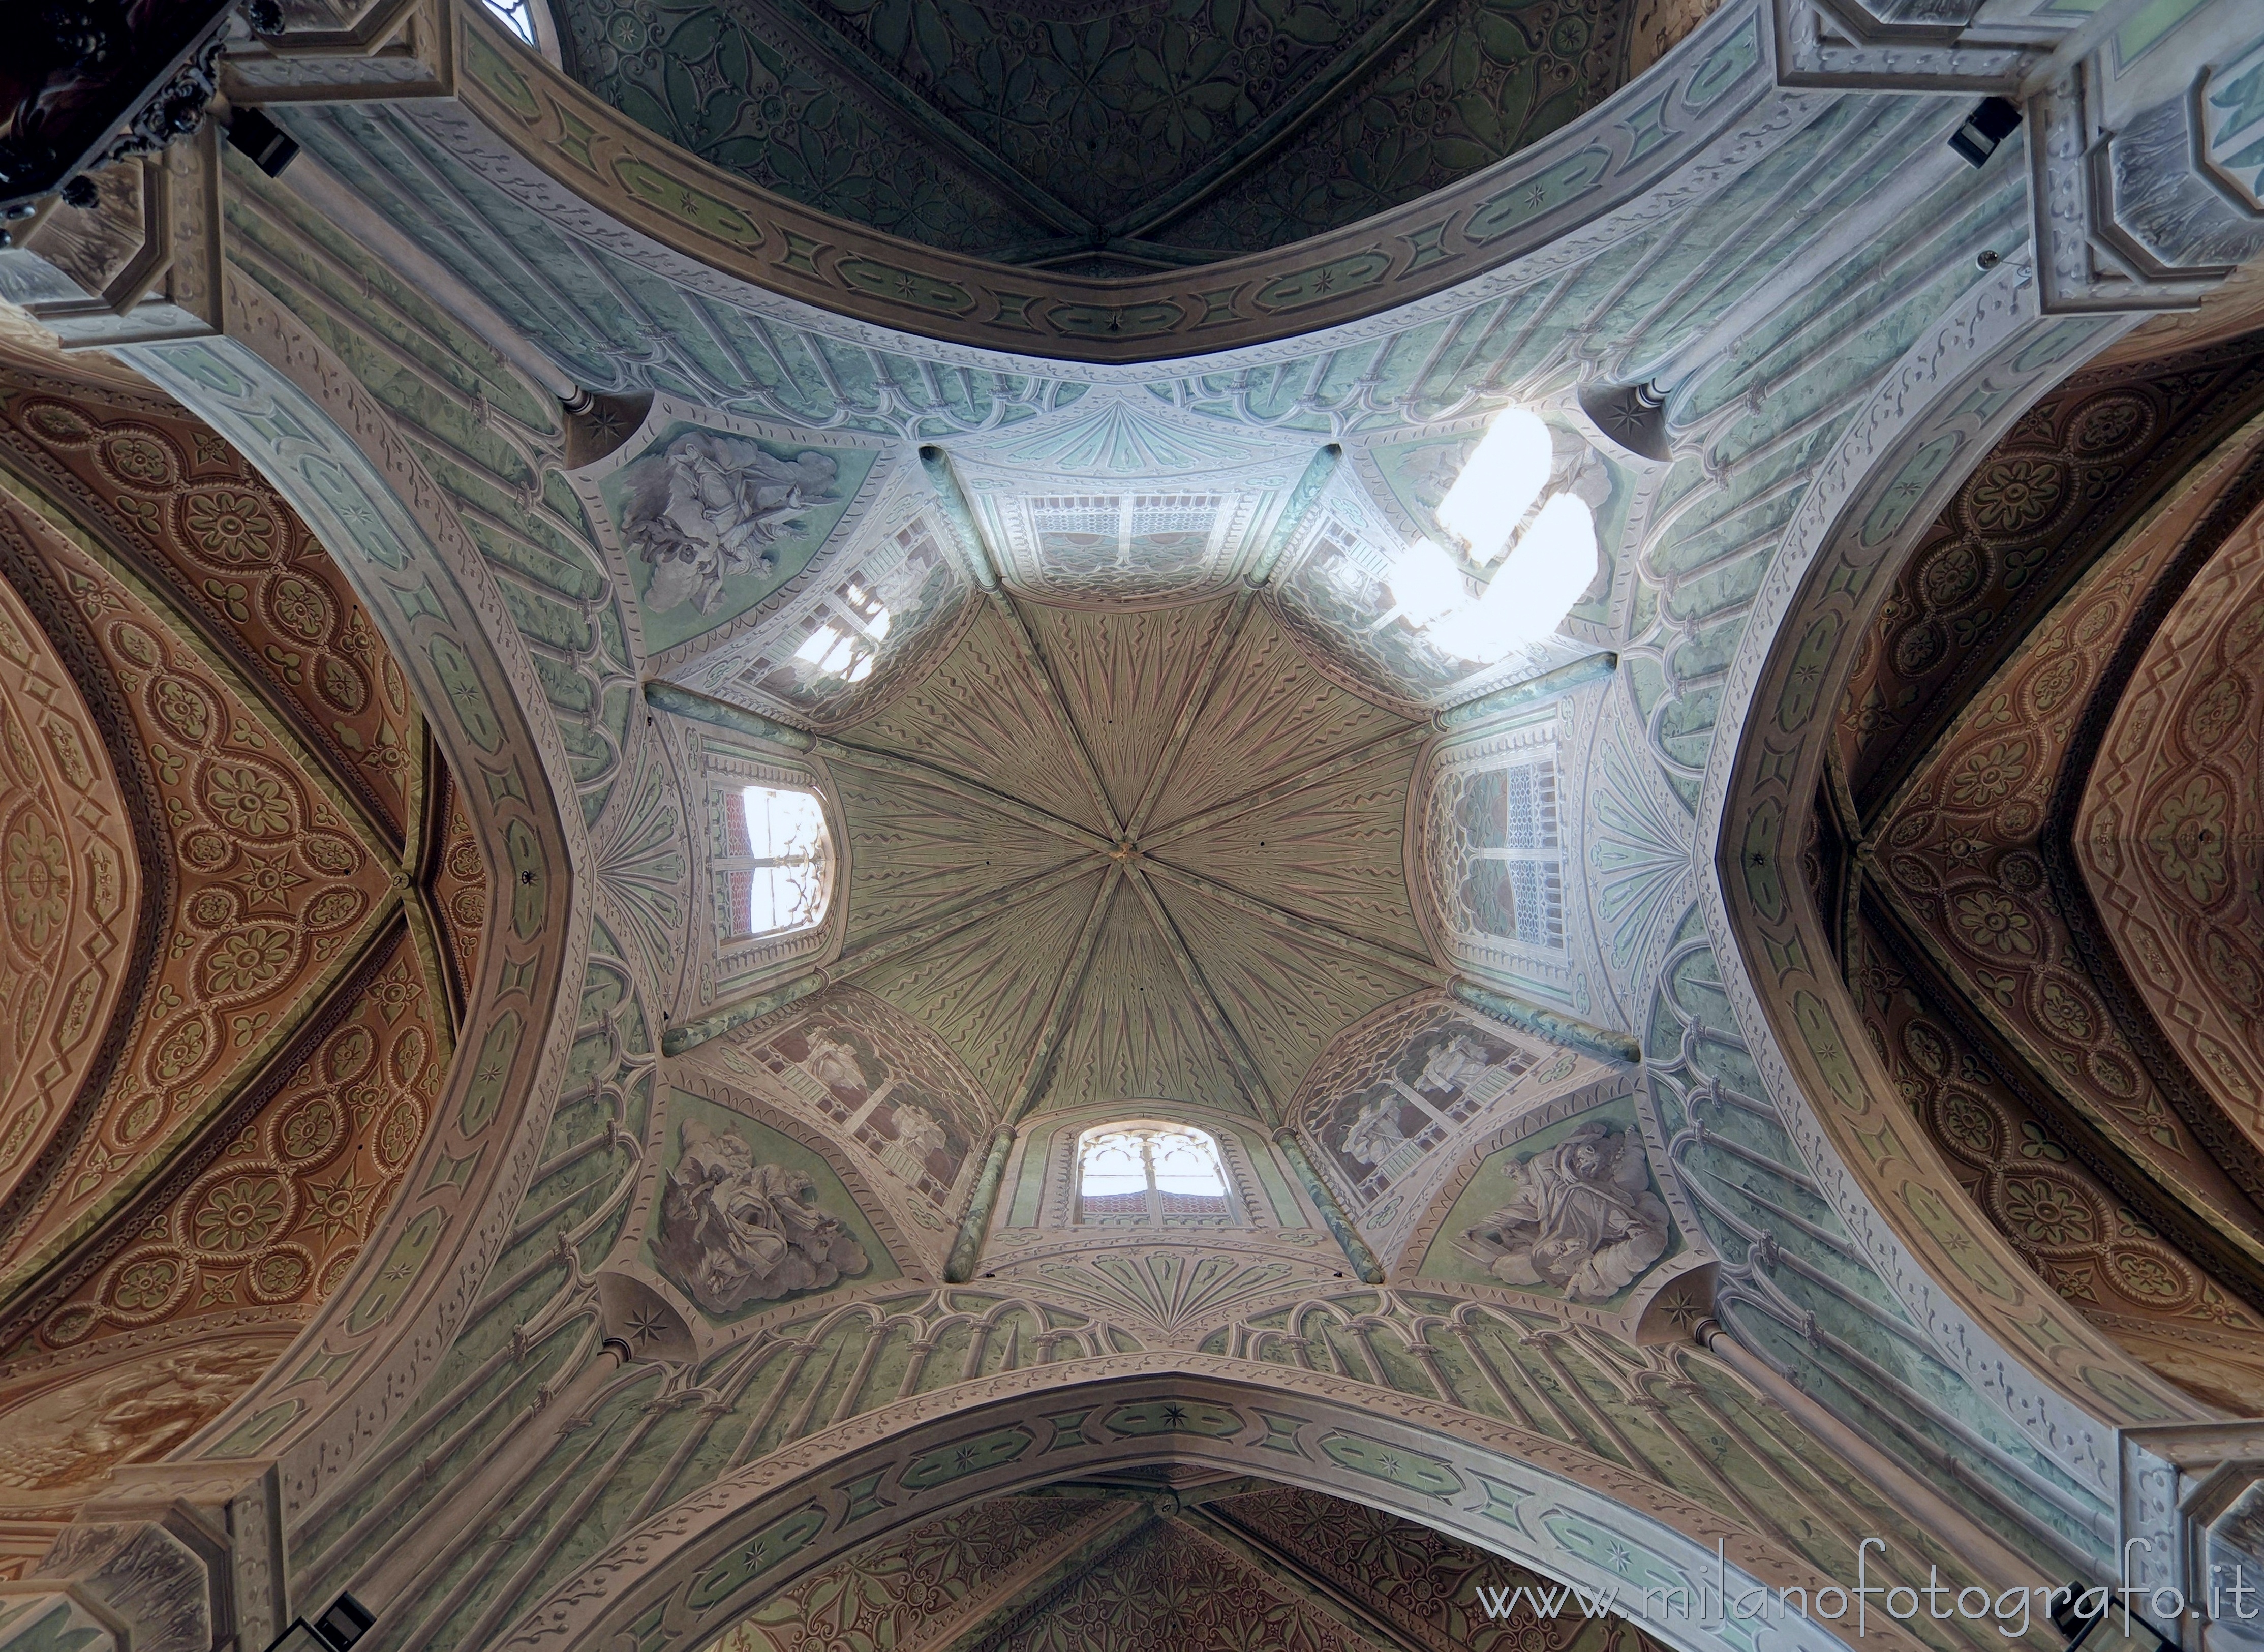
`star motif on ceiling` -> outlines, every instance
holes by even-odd
[[[359,1235],[362,1216],[377,1192],[375,1186],[361,1185],[355,1167],[350,1163],[328,1183],[310,1183],[308,1189],[308,1207],[300,1224],[301,1229],[318,1229],[326,1243],[334,1242],[341,1234]]]
[[[265,854],[246,845],[243,851],[244,866],[231,880],[246,889],[245,910],[256,912],[268,909],[290,910],[290,892],[308,880],[290,867],[291,851],[287,847]]]
[[[1691,1293],[1678,1288],[1662,1299],[1660,1307],[1663,1315],[1677,1326],[1687,1328],[1694,1324],[1702,1315],[1703,1303]]]

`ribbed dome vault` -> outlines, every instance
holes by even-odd
[[[1403,867],[1408,792],[1424,727],[1353,696],[1317,672],[1261,605],[1230,596],[1175,609],[1101,612],[1022,603],[986,608],[927,678],[843,736],[849,753],[834,763],[850,843],[848,926],[840,968],[945,1038],[991,1095],[1045,1108],[1134,1095],[1256,1110],[1261,1092],[1285,1102],[1331,1038],[1363,1015],[1441,978],[1424,950]]]

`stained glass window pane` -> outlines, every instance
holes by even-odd
[[[1505,772],[1506,815],[1505,841],[1507,846],[1532,850],[1552,849],[1556,846],[1556,790],[1554,764],[1544,760],[1516,766]]]
[[[1452,919],[1458,932],[1498,938],[1527,946],[1559,950],[1564,946],[1563,846],[1559,828],[1557,774],[1553,753],[1545,751],[1463,778],[1449,804],[1448,848],[1452,859],[1456,909]]]

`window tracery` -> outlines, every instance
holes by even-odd
[[[1171,1215],[1225,1215],[1230,1210],[1226,1177],[1219,1145],[1212,1135],[1189,1126],[1137,1121],[1110,1124],[1087,1130],[1080,1137],[1077,1152],[1079,1221],[1151,1222]]]
[[[489,10],[520,39],[531,47],[539,47],[533,12],[529,0],[486,0]]]
[[[1440,496],[1433,514],[1441,539],[1419,536],[1402,548],[1383,576],[1395,616],[1451,656],[1492,665],[1554,633],[1597,576],[1599,547],[1592,504],[1584,495],[1592,465],[1586,446],[1568,436],[1569,453],[1560,458],[1550,427],[1529,409],[1512,406],[1492,419]]]
[[[824,917],[831,888],[832,850],[820,801],[813,793],[793,787],[747,785],[726,799],[723,851],[715,863],[716,885],[723,898],[722,934],[729,940],[792,932],[816,926]]]

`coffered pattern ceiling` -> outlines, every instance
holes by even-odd
[[[2264,406],[2264,344],[2245,337],[2158,363],[2081,373],[2023,414],[1927,531],[1875,622],[1840,711],[1840,735],[1854,801],[1868,815],[1883,805],[1962,707],[2096,555],[2186,469]]]
[[[1498,1620],[1485,1613],[1477,1590],[1548,1585],[1537,1576],[1413,1522],[1325,1494],[1186,1470],[1070,1485],[1051,1497],[1002,1497],[872,1545],[773,1598],[713,1644],[714,1652],[797,1652],[813,1638],[853,1652],[940,1652],[993,1647],[1027,1652],[1231,1652],[1254,1644],[1287,1652],[1507,1652],[1508,1648],[1588,1652],[1613,1637],[1607,1624],[1541,1620],[1523,1600]]]
[[[2264,636],[2264,522],[2253,515],[2227,539],[2160,626],[2115,710],[2086,792],[2072,841],[2101,922],[2146,1005],[2195,1075],[2252,1141],[2264,1142],[2264,796],[2256,782],[2264,767],[2259,735],[2264,701],[2255,677],[2259,638]]]
[[[2240,967],[2249,951],[2239,786],[2230,776],[2248,735],[2248,685],[2226,641],[2243,625],[2253,548],[2254,412],[2264,395],[2246,342],[2235,342],[2154,369],[2102,371],[2029,412],[1983,462],[1926,538],[1881,612],[1840,714],[1840,743],[1808,861],[1882,1061],[1980,1209],[2049,1285],[2157,1370],[2221,1404],[2253,1409],[2264,1397],[2255,1334],[2264,1315],[2253,1090]],[[2149,503],[2157,513],[2134,533],[2120,529]]]
[[[341,808],[247,687],[208,663],[148,589],[139,589],[28,507],[11,500],[0,525],[23,578],[44,576],[49,593],[83,592],[76,611],[88,613],[84,641],[119,693],[123,733],[156,793],[157,832],[143,853],[165,858],[135,940],[151,950],[151,991],[120,1006],[127,1027],[95,1103],[60,1111],[10,1177],[4,1257],[15,1288],[72,1235],[112,1213],[209,1113],[214,1103],[270,1059],[285,1032],[389,917],[390,873],[362,820]]]

